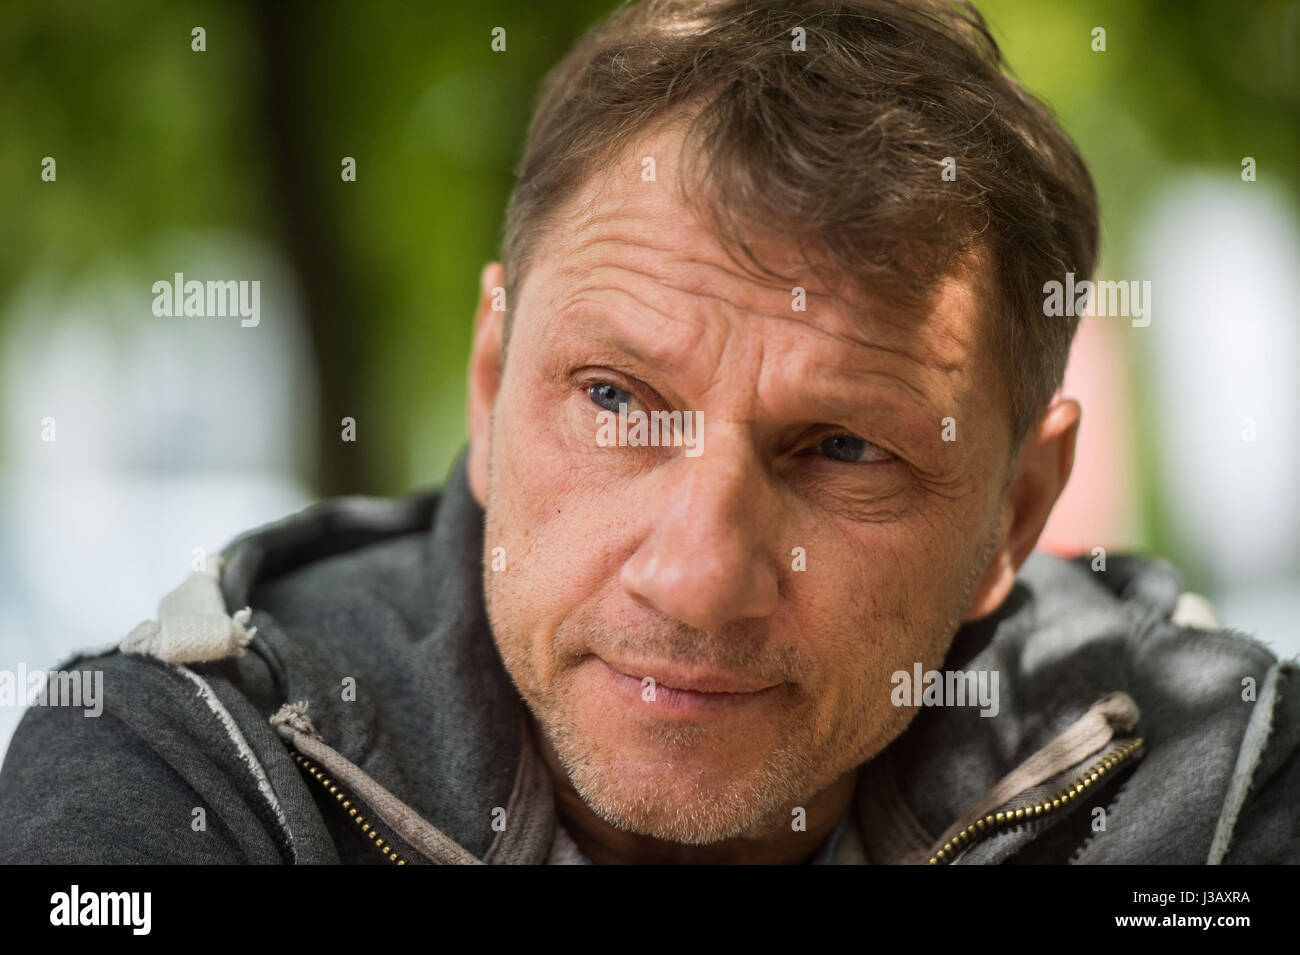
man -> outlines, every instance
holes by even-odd
[[[1071,471],[1080,407],[1057,395],[1076,319],[1046,314],[1044,283],[1093,274],[1098,230],[1094,187],[1075,148],[1045,110],[1002,72],[999,51],[975,11],[930,0],[648,2],[627,6],[581,41],[547,81],[508,212],[503,261],[485,268],[470,367],[469,446],[440,495],[329,502],[237,540],[110,653],[74,662],[105,675],[102,719],[51,706],[28,713],[0,779],[5,861],[675,863],[1265,862],[1300,859],[1293,793],[1300,782],[1300,707],[1292,664],[1198,616],[1169,566],[1130,558],[1072,563],[1030,553]]]

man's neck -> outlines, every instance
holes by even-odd
[[[583,854],[594,864],[798,864],[808,862],[830,835],[852,802],[856,773],[849,771],[805,803],[806,831],[796,831],[786,823],[766,838],[739,838],[703,845],[690,845],[666,841],[616,828],[598,816],[576,791],[558,756],[530,716],[529,724],[555,786],[557,815]]]

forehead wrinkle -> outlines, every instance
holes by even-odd
[[[692,354],[698,349],[700,340],[707,330],[688,320],[667,313],[624,288],[617,286],[586,286],[575,295],[566,300],[561,311],[561,315],[583,302],[591,293],[608,292],[626,296],[638,305],[675,324],[694,326],[690,344],[682,349],[687,354]],[[647,358],[661,364],[680,365],[680,358],[673,356],[665,357],[670,349],[663,347],[663,339],[658,339],[635,349],[639,357]],[[584,324],[609,328],[611,323],[588,319]],[[604,311],[600,302],[590,301],[590,307],[597,311]],[[620,344],[640,346],[640,343],[626,342],[626,336],[619,334]],[[639,323],[631,322],[632,327],[639,328]]]
[[[725,258],[708,259],[679,254],[679,249],[695,244],[699,238],[710,248],[721,248],[712,229],[700,224],[694,211],[687,211],[684,217],[673,218],[670,228],[654,230],[667,211],[645,201],[625,200],[609,211],[587,213],[565,237],[574,243],[568,254],[583,252],[606,241],[666,254],[676,261],[723,273],[730,280],[739,280],[784,296],[790,294],[784,283],[788,277],[763,281],[739,270],[733,257],[724,253]],[[640,232],[621,234],[616,230],[611,234],[604,234],[600,227],[608,223],[621,225],[630,219],[639,219],[643,227]],[[806,258],[787,267],[797,273],[804,272],[817,283],[822,282],[813,263]],[[806,297],[835,299],[831,293],[805,287]],[[560,272],[580,270],[580,266],[567,267],[561,264]],[[655,237],[662,237],[662,245],[651,240]],[[596,235],[583,235],[594,231]]]
[[[714,300],[733,311],[745,311],[741,307],[737,306],[733,300],[718,294],[677,285],[662,279],[657,273],[626,264],[611,264],[599,265],[590,271],[610,268],[623,271],[649,279],[652,283],[663,288],[694,297]],[[673,318],[659,307],[650,305],[645,300],[628,289],[620,286],[602,286],[602,288],[622,292],[647,307],[666,317]],[[673,319],[678,322],[685,319]]]
[[[747,302],[764,294],[773,299],[780,297],[786,306],[793,291],[775,280],[762,281],[720,261],[680,254],[681,241],[658,246],[641,235],[631,237],[597,235],[584,240],[570,252],[582,252],[605,242],[621,245],[629,245],[640,251],[658,252],[668,256],[672,262],[691,266],[695,269],[721,273],[729,282],[741,284],[749,293],[738,297],[705,288],[683,288],[668,281],[665,275],[647,268],[638,268],[622,263],[606,263],[613,267],[624,268],[671,288],[688,293],[711,297],[738,308],[761,312],[767,311],[761,307],[751,307]],[[805,287],[806,299],[836,301],[837,297],[831,293],[814,288]],[[811,279],[819,281],[811,263],[805,262],[794,266],[795,271],[806,271]],[[561,274],[583,270],[581,265],[561,267]]]
[[[704,329],[693,329],[690,342],[682,346],[668,345],[662,336],[644,336],[644,323],[636,321],[636,315],[624,309],[613,311],[613,315],[627,320],[619,321],[610,318],[611,310],[608,305],[592,298],[592,293],[610,292],[629,297],[637,304],[675,323],[683,323],[682,319],[664,313],[619,286],[587,286],[564,300],[542,332],[543,342],[551,342],[569,332],[590,336],[627,353],[635,359],[668,371],[681,372],[687,365],[687,359],[700,353]]]
[[[583,236],[580,230],[568,236],[576,243],[567,248],[558,248],[555,254],[558,261],[557,273],[562,274],[583,270],[583,265],[572,257],[597,245],[608,244],[619,246],[626,245],[641,250],[648,250],[672,255],[676,251],[669,245],[657,245],[649,241],[646,234],[613,234],[601,233],[591,236]]]
[[[641,276],[662,287],[695,297],[715,300],[733,311],[754,313],[762,317],[793,323],[811,332],[829,337],[841,343],[886,352],[927,367],[927,363],[902,349],[854,337],[850,334],[820,327],[810,322],[779,312],[740,306],[730,297],[714,292],[681,286],[666,280],[660,273],[625,263],[606,263],[592,268],[581,269],[575,266],[565,271],[580,272],[592,272],[598,269],[610,268]],[[685,321],[673,316],[625,288],[617,286],[583,287],[587,291],[600,289],[623,292],[644,306],[674,321]],[[714,264],[692,259],[684,258],[679,260],[721,270],[734,278],[734,273]],[[939,365],[944,371],[952,370],[957,366]],[[834,300],[834,296],[824,295],[829,300]]]

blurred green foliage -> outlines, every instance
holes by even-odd
[[[128,2],[38,2],[0,5],[0,176],[5,184],[0,205],[0,323],[24,277],[38,274],[69,282],[107,261],[129,262],[160,233],[183,227],[224,228],[279,248],[301,279],[321,379],[320,468],[302,479],[318,493],[389,493],[440,480],[464,440],[464,377],[479,270],[496,255],[504,206],[539,79],[590,23],[614,6],[607,0],[485,0],[473,3]],[[986,0],[981,5],[1018,76],[1055,109],[1092,166],[1103,199],[1105,258],[1120,261],[1145,196],[1182,167],[1204,167],[1237,180],[1242,155],[1256,156],[1261,176],[1285,183],[1294,202],[1300,149],[1300,3],[1290,0],[1231,3],[1215,0]],[[364,422],[365,442],[342,447],[336,423],[345,414]],[[39,163],[48,154],[58,159],[58,189],[39,182]],[[338,175],[342,156],[356,156],[359,181],[344,186]],[[490,51],[494,26],[507,28],[507,52]],[[190,30],[205,27],[207,52],[191,52]],[[1093,52],[1091,30],[1107,30],[1107,52]]]

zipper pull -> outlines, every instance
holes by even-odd
[[[949,827],[935,843],[932,854],[940,858],[951,853],[960,834],[974,826],[980,828],[980,821],[1022,793],[1082,763],[1108,746],[1116,737],[1130,734],[1136,726],[1141,714],[1135,702],[1127,693],[1116,691],[1101,698],[1081,717],[1056,738],[1026,759],[1005,776],[973,807]]]
[[[363,805],[388,828],[389,832],[404,841],[427,860],[436,864],[484,864],[480,860],[424,819],[412,808],[342,755],[327,744],[306,715],[307,700],[283,705],[269,720],[275,731],[290,748],[298,765],[311,773],[340,802],[348,801],[350,814],[385,856],[390,856],[390,851],[371,824],[351,803]],[[351,797],[338,789],[341,785]]]

